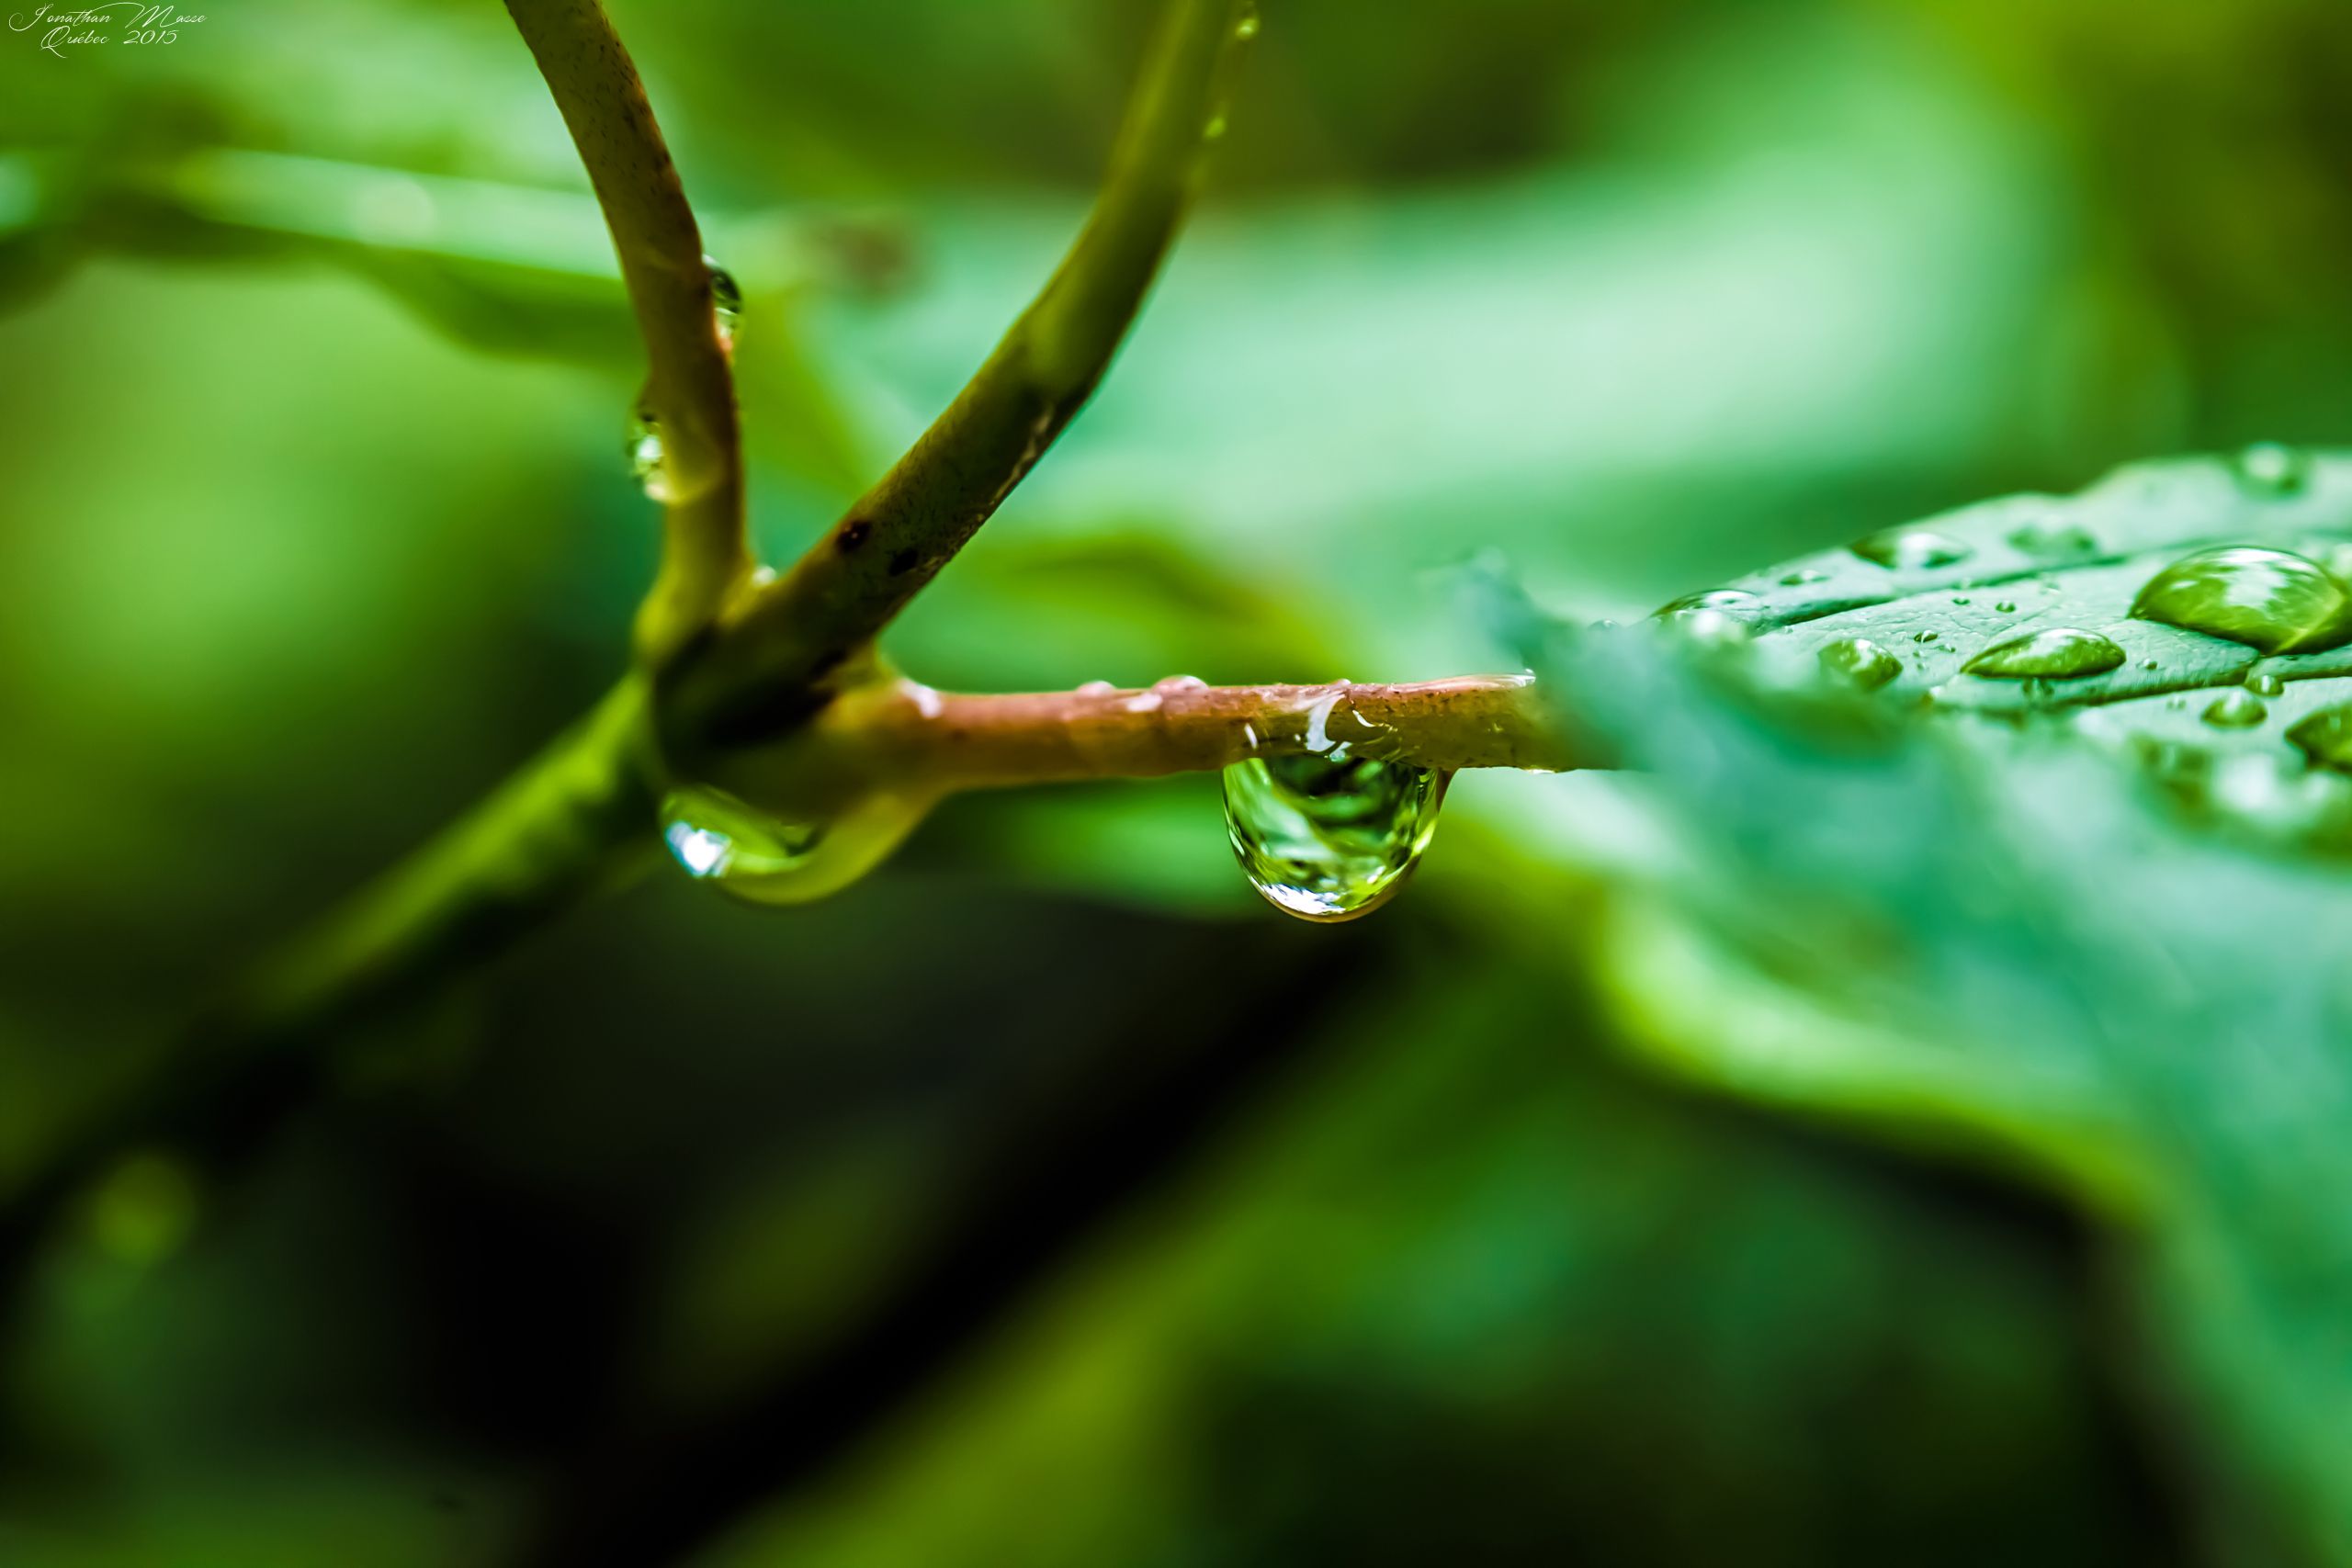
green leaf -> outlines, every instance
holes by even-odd
[[[1667,607],[1668,616],[1704,635],[1752,634],[1760,662],[1783,672],[1821,668],[1887,703],[1925,703],[1939,714],[2001,721],[1988,739],[2008,745],[2021,730],[2067,735],[2147,763],[2151,779],[2178,803],[2235,834],[2330,853],[2352,853],[2352,756],[2339,741],[2352,694],[2352,457],[2260,446],[2229,459],[2188,458],[2132,466],[2075,497],[2023,496],[1985,502],[1783,564]]]
[[[1995,502],[1781,568],[1669,607],[1668,626],[1597,634],[1548,624],[1522,602],[1512,613],[1530,662],[1638,770],[1615,780],[1566,779],[1578,814],[1634,813],[1650,830],[1637,873],[1657,897],[1615,919],[1602,970],[1650,1059],[1739,1096],[1997,1161],[2064,1190],[2106,1224],[2191,1432],[2230,1489],[2278,1528],[2272,1558],[2337,1562],[2352,1554],[2352,1462],[2332,1436],[2352,1420],[2352,1371],[2336,1349],[2352,1299],[2352,987],[2343,976],[2352,904],[2342,866],[2303,847],[2342,848],[2335,722],[2310,719],[2352,687],[2344,648],[2276,652],[2148,618],[2143,592],[2181,557],[2224,547],[2292,551],[2324,573],[2284,599],[2312,627],[2352,521],[2352,464],[2330,455],[2278,467],[2267,450],[2232,463],[2193,459],[2130,468],[2078,497]],[[2064,629],[2114,642],[2123,660],[2031,683],[1986,668],[1987,650]],[[1868,662],[1821,655],[1859,637],[1900,659],[1883,684],[1849,677]],[[2202,716],[2233,692],[2269,709],[2258,723]],[[2294,827],[2249,843],[2245,825]]]

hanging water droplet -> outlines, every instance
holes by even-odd
[[[2312,764],[2352,773],[2352,703],[2325,708],[2311,714],[2287,729],[2285,738],[2301,750]]]
[[[665,451],[657,419],[649,404],[641,401],[635,406],[624,441],[624,450],[633,474],[648,496],[658,501],[670,500]]]
[[[2086,677],[2114,670],[2126,660],[2123,649],[2105,637],[2075,628],[2050,628],[2013,637],[1990,646],[1962,666],[1964,673],[1991,678],[2066,680]]]
[[[2332,648],[2352,638],[2352,592],[2318,564],[2285,551],[2252,547],[2230,547],[2196,552],[2167,566],[2142,589],[2132,606],[2131,615],[2232,640],[2269,654]]]
[[[1951,565],[1967,559],[1973,552],[1968,544],[1931,531],[1914,527],[1895,527],[1869,536],[1849,547],[1860,558],[1892,570],[1917,570]]]
[[[2007,535],[2007,542],[2018,550],[2046,559],[2073,560],[2098,554],[2100,547],[2096,537],[2080,525],[2043,517],[2020,525]]]
[[[2232,468],[2242,489],[2263,498],[2281,498],[2301,493],[2308,486],[2312,463],[2306,454],[2278,443],[2258,443],[2243,449],[2233,461]]]
[[[2285,682],[2275,673],[2262,672],[2249,672],[2244,682],[2245,689],[2259,697],[2275,698],[2282,694],[2285,689]]]
[[[1786,586],[1804,586],[1820,582],[1826,580],[1826,573],[1810,569],[1798,569],[1786,573],[1779,579],[1781,584]]]
[[[689,784],[673,789],[662,801],[660,813],[662,837],[677,864],[690,876],[749,902],[788,905],[825,897],[861,877],[889,853],[923,816],[927,802],[889,795],[870,795],[837,816],[822,821],[795,822],[764,811],[727,792],[707,785]]]
[[[742,296],[740,287],[730,274],[707,254],[703,259],[708,273],[708,283],[718,338],[722,347],[731,351],[736,339],[742,312]]]
[[[1288,755],[1250,758],[1224,769],[1223,790],[1230,842],[1251,885],[1274,906],[1305,919],[1332,921],[1365,914],[1395,894],[1431,839],[1449,775],[1441,772],[1366,758]]]
[[[1849,637],[1830,642],[1821,649],[1817,657],[1823,668],[1864,691],[1877,690],[1897,678],[1902,672],[1902,661],[1894,654],[1866,638]]]
[[[2236,689],[2222,694],[2206,706],[2200,716],[2206,724],[2220,728],[2242,728],[2258,726],[2267,717],[2267,709],[2265,704],[2251,693],[2243,689]]]

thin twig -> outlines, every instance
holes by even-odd
[[[1174,680],[1146,688],[1005,694],[947,694],[908,681],[881,681],[846,692],[808,725],[770,746],[730,751],[710,779],[747,798],[793,815],[827,815],[876,792],[932,796],[963,790],[1217,770],[1250,756],[1317,752],[1374,757],[1447,771],[1492,767],[1562,770],[1591,764],[1591,753],[1563,732],[1528,679],[1513,676],[1471,676],[1409,683],[1215,687]]]
[[[646,400],[658,425],[662,450],[665,545],[660,576],[639,613],[638,639],[641,655],[656,665],[712,619],[750,571],[740,438],[731,367],[717,327],[708,266],[695,220],[635,68],[596,0],[507,0],[507,8],[541,70],[582,157],[612,234],[624,280],[650,356]]]
[[[767,739],[821,707],[826,680],[873,638],[981,526],[1051,445],[1097,385],[1140,306],[1197,187],[1238,54],[1250,31],[1247,0],[1175,0],[1134,96],[1095,209],[1059,268],[952,403],[894,467],[788,571],[749,599],[678,696],[721,745]]]

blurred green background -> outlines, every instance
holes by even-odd
[[[333,1089],[218,1180],[155,1151],[126,1164],[33,1276],[0,1360],[0,1562],[53,1568],[697,1561],[716,1565],[2301,1562],[2313,1549],[2220,1445],[2117,1274],[2133,1237],[2079,1180],[1973,1140],[1708,1069],[1758,1025],[1738,974],[1676,949],[1598,781],[1465,775],[1417,885],[1374,920],[1310,930],[1260,905],[1233,868],[1208,778],[954,800],[874,879],[820,907],[753,913],[670,876],[555,930],[473,985],[338,1045]],[[1436,675],[1498,662],[1448,570],[1493,547],[1555,608],[1611,617],[1908,515],[2014,489],[2072,489],[2128,457],[2352,433],[2352,17],[2326,0],[1272,0],[1208,197],[1097,402],[888,642],[910,672],[944,688]],[[79,1115],[136,1081],[196,998],[473,800],[610,682],[657,538],[618,448],[640,361],[587,185],[526,52],[488,0],[221,0],[168,46],[38,49],[39,31],[0,33],[0,1182],[22,1182]],[[760,545],[787,558],[941,406],[1046,272],[1082,213],[1151,16],[1140,0],[614,0],[713,245],[749,299],[739,358]]]

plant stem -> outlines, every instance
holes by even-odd
[[[721,743],[763,739],[808,716],[818,705],[801,699],[872,639],[989,517],[1065,427],[1099,381],[1136,315],[1194,194],[1242,44],[1245,0],[1174,0],[1136,92],[1094,210],[1058,269],[947,409],[901,458],[788,572],[744,601],[681,695]]]
[[[752,570],[745,530],[742,467],[731,367],[717,329],[707,265],[697,224],[635,68],[596,0],[507,0],[507,8],[536,59],[575,142],[607,221],[650,362],[647,400],[657,421],[663,451],[665,547],[659,578],[640,609],[636,635],[641,657],[656,667],[711,620]]]
[[[1561,730],[1529,680],[1511,676],[1472,676],[1400,684],[1211,686],[1169,682],[1150,688],[1007,694],[948,694],[900,679],[873,682],[842,694],[808,725],[770,746],[729,751],[711,780],[749,799],[791,814],[827,815],[875,791],[933,796],[962,790],[1216,770],[1250,756],[1338,750],[1449,771],[1488,766],[1560,770],[1592,764],[1593,755]]]

